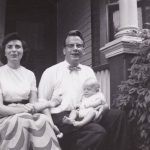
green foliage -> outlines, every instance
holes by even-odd
[[[123,80],[120,86],[119,84],[119,93],[117,98],[115,102],[116,107],[126,111],[129,121],[133,126],[132,134],[134,139],[132,139],[134,142],[138,150],[150,150],[150,47],[149,49],[150,41],[150,31],[148,30],[142,30],[142,31],[139,35],[142,39],[143,37],[143,41],[139,46],[141,47],[136,56],[132,59],[131,64],[132,64],[130,68],[129,69],[129,75],[128,80],[124,81]]]

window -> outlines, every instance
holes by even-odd
[[[114,40],[114,37],[117,32],[118,32],[119,26],[119,19],[120,21],[119,16],[119,4],[117,0],[109,0],[108,7],[108,24],[109,36],[108,34],[109,38],[109,42],[110,41]]]
[[[108,34],[109,38],[109,41],[115,40],[114,39],[115,34],[118,32],[120,26],[119,21],[120,23],[119,18],[119,0],[109,0],[108,3],[108,24],[109,36]],[[139,28],[146,28],[150,29],[150,0],[137,0],[138,12],[138,24]]]
[[[138,3],[138,13],[139,17],[138,15],[139,21],[139,27],[142,28],[146,28],[150,29],[150,0],[139,0]]]

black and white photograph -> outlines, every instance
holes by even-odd
[[[0,0],[0,150],[150,150],[150,0]]]

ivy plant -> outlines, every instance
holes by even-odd
[[[119,86],[119,90],[117,98],[115,101],[115,106],[120,109],[126,111],[129,122],[132,126],[132,131],[131,129],[132,135],[132,141],[134,145],[137,150],[150,150],[150,32],[148,29],[144,29],[136,34],[142,38],[142,42],[139,45],[140,47],[138,51],[136,57],[135,55],[131,61],[131,66],[129,69],[129,76],[127,80],[122,82]]]

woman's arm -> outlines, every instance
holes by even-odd
[[[35,110],[32,110],[36,112],[42,111],[47,108],[52,108],[58,106],[61,102],[62,98],[61,100],[61,95],[57,97],[52,99],[53,100],[47,101],[39,101],[38,103],[37,96],[37,92],[35,91],[31,91],[30,96],[30,103],[32,103]],[[28,103],[27,106],[29,105]]]
[[[38,102],[37,93],[37,91],[35,90],[31,90],[29,97],[29,102],[33,104],[37,102]]]
[[[31,103],[26,105],[29,106],[33,106],[32,114],[33,113],[37,113],[35,112],[43,111],[45,109],[50,107],[50,105],[48,101],[40,102],[38,101],[38,97],[36,85],[36,79],[34,74],[32,74],[31,79],[32,79],[31,84],[31,89],[29,97],[29,102]]]
[[[24,106],[26,105],[22,105],[18,106],[20,105],[16,106],[18,105],[12,106],[8,106],[10,105],[6,106],[4,105],[3,102],[3,97],[1,93],[0,94],[0,116],[3,116],[4,117],[16,114],[30,111]]]
[[[2,104],[0,106],[0,115],[4,117],[16,114],[21,113],[25,113],[29,112],[28,109],[25,109],[27,108],[22,105],[23,106],[16,106],[18,105],[14,106],[6,106]]]

